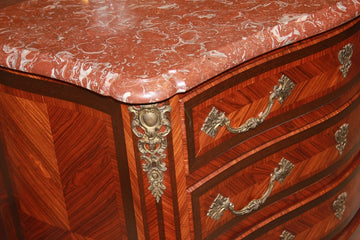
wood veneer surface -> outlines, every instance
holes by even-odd
[[[67,226],[65,237],[69,235],[84,236],[90,239],[112,238],[116,236],[133,239],[189,239],[188,214],[188,206],[186,201],[185,179],[184,162],[175,163],[173,155],[178,158],[182,155],[181,148],[176,147],[172,148],[173,144],[168,145],[166,164],[171,167],[165,174],[165,179],[170,180],[165,183],[170,192],[166,191],[163,196],[161,204],[157,204],[147,188],[148,182],[146,174],[142,171],[141,162],[137,148],[137,139],[132,133],[130,116],[126,105],[121,105],[111,99],[96,95],[80,88],[38,78],[38,85],[27,82],[27,76],[21,75],[14,77],[13,72],[3,71],[1,80],[5,85],[1,86],[2,95],[5,99],[10,98],[7,102],[20,101],[20,106],[25,102],[32,106],[37,104],[43,106],[43,111],[35,111],[26,105],[19,109],[17,115],[25,109],[29,113],[24,115],[22,120],[11,118],[13,122],[5,123],[10,126],[14,125],[19,126],[29,118],[28,122],[38,122],[40,129],[52,125],[50,131],[54,136],[47,134],[49,145],[53,144],[55,149],[59,149],[56,155],[50,157],[61,171],[54,176],[62,180],[54,185],[59,186],[65,185],[64,194],[70,194],[63,198],[60,193],[55,197],[63,206],[64,219],[71,218],[73,223]],[[106,228],[89,226],[94,233],[87,229],[81,232],[83,214],[91,212],[76,204],[81,198],[88,199],[90,207],[99,218],[95,217],[91,222],[101,221]],[[112,211],[116,221],[108,216],[104,216],[107,222],[103,222],[102,217],[96,211],[106,214],[103,210],[119,208],[119,213]],[[40,228],[33,222],[28,222],[19,229],[20,234],[33,232],[29,227]],[[105,209],[94,208],[99,202],[94,201],[99,193],[104,194],[104,198],[99,197],[99,201],[104,203]],[[181,134],[175,134],[168,137],[169,143],[180,140]],[[56,229],[45,230],[37,229],[44,234],[59,234]],[[97,188],[87,181],[94,175],[99,177],[90,181],[95,182],[99,185],[98,191],[92,191]],[[180,122],[180,116],[172,113],[172,122]],[[172,99],[171,104],[175,110],[179,103],[178,99]],[[43,112],[44,117],[32,116],[32,112]],[[73,186],[75,180],[83,182],[83,191],[80,185]],[[115,193],[116,197],[109,202],[103,201]],[[173,132],[180,132],[181,128],[179,123],[178,127],[173,127]],[[17,225],[21,225],[24,216],[20,215]],[[30,140],[22,134],[19,139],[25,138],[24,145]],[[75,146],[80,143],[84,149],[78,151]],[[51,90],[53,84],[60,84],[55,91]],[[124,232],[113,233],[111,229],[116,229]],[[121,140],[124,136],[127,140],[125,145]],[[118,221],[122,221],[123,225],[115,226]],[[113,144],[119,148],[115,154]],[[41,238],[43,235],[33,236],[29,238]],[[15,88],[26,89],[31,92],[22,91]],[[11,104],[3,108],[9,111]],[[65,198],[67,198],[75,199],[72,203]],[[99,99],[88,98],[88,94]],[[11,176],[8,180],[21,177]],[[122,201],[126,206],[121,210]],[[114,182],[115,186],[110,186],[110,182]],[[106,184],[109,191],[101,184]],[[30,129],[28,135],[34,134]],[[76,208],[70,212],[72,205]],[[87,136],[82,141],[81,136]],[[107,167],[106,163],[113,162]],[[70,137],[73,133],[77,137]],[[103,233],[107,237],[100,237]],[[115,173],[118,167],[119,174]],[[115,157],[119,163],[114,162]],[[121,215],[122,210],[126,216]],[[121,143],[116,143],[119,138]],[[48,151],[52,151],[50,145]],[[98,103],[103,100],[103,104]]]
[[[17,198],[20,219],[26,239],[39,239],[50,236],[47,232],[52,232],[53,237],[65,236],[74,233],[91,238],[110,239],[115,237],[126,236],[122,199],[116,160],[110,117],[88,109],[82,109],[75,105],[31,95],[34,99],[29,100],[25,98],[8,94],[1,94],[1,100],[2,118],[1,123],[6,149],[6,157],[14,194]],[[108,230],[107,236],[101,235],[99,230],[103,231]]]
[[[341,232],[336,235],[335,239],[340,240],[356,240],[360,235],[360,210],[358,210],[358,211],[353,219],[350,219],[348,224]]]
[[[93,109],[77,103],[85,100],[79,100],[79,96],[84,97],[90,93],[61,84],[59,92],[68,92],[72,102],[55,98],[44,96],[56,94],[47,89],[45,82],[41,81],[41,87],[36,87],[42,95],[6,87],[1,84],[1,126],[4,150],[5,172],[9,171],[9,178],[17,209],[12,214],[17,216],[18,220],[17,224],[22,226],[18,231],[19,236],[23,235],[25,239],[40,239],[53,236],[53,238],[80,236],[90,239],[137,238],[136,230],[132,227],[134,222],[132,199],[127,170],[126,151],[122,150],[124,142],[121,125],[121,113],[119,108],[109,108],[109,104],[97,105]],[[2,80],[7,78],[10,82],[27,81],[26,77],[13,75],[3,72]],[[104,102],[116,104],[114,101],[101,98]],[[93,105],[90,100],[86,105]],[[71,91],[77,93],[71,96]],[[113,124],[117,126],[113,131]]]
[[[333,234],[328,234],[335,230],[339,231],[338,226],[350,219],[353,218],[360,204],[357,198],[360,196],[360,177],[355,173],[358,173],[359,167],[341,183],[329,192],[320,197],[321,200],[315,200],[311,203],[308,204],[309,209],[304,212],[300,215],[273,229],[267,233],[257,237],[255,233],[243,239],[251,239],[255,238],[260,240],[275,239],[280,236],[283,230],[285,229],[295,235],[297,239],[333,239]],[[342,219],[336,218],[333,208],[333,202],[336,200],[337,196],[345,192],[347,193],[346,206]]]
[[[347,78],[343,78],[338,70],[339,64],[337,55],[340,49],[348,43],[358,44],[360,35],[355,32],[359,29],[360,23],[335,30],[337,35],[325,40],[313,43],[318,47],[310,50],[301,45],[297,48],[293,49],[296,53],[285,54],[280,57],[272,53],[263,64],[257,62],[250,69],[242,68],[234,73],[221,76],[213,80],[217,85],[211,84],[204,86],[197,91],[197,95],[189,93],[192,98],[185,97],[185,115],[188,137],[189,168],[192,173],[205,164],[208,170],[215,169],[217,165],[225,164],[226,160],[208,164],[211,160],[236,146],[239,142],[243,142],[274,126],[325,104],[337,97],[341,93],[333,94],[337,91],[341,91],[341,87],[355,78],[358,72],[356,68],[351,69]],[[230,119],[234,127],[239,126],[251,117],[255,117],[264,110],[267,105],[269,94],[282,74],[289,76],[296,85],[292,93],[282,105],[276,103],[266,121],[256,128],[242,134],[230,134],[225,127],[220,128],[219,132],[214,139],[200,130],[212,107],[215,106]],[[360,64],[360,54],[354,53],[354,65]],[[244,145],[242,150],[244,154],[247,149],[252,149],[256,146],[248,146]],[[210,174],[206,171],[205,175]]]
[[[247,204],[251,200],[261,195],[265,190],[268,184],[269,175],[282,157],[294,162],[295,166],[293,176],[287,176],[289,183],[285,182],[274,189],[274,196],[264,204],[266,206],[274,201],[278,201],[282,197],[293,192],[299,191],[299,188],[309,185],[334,171],[334,167],[344,166],[347,160],[340,157],[335,147],[336,143],[333,136],[338,126],[347,121],[352,125],[354,129],[358,129],[357,116],[360,115],[360,109],[358,106],[360,102],[359,93],[348,103],[345,108],[340,108],[335,116],[323,116],[328,120],[307,130],[308,134],[313,137],[300,136],[295,136],[295,139],[305,139],[300,143],[293,143],[290,138],[285,140],[286,144],[289,148],[282,146],[280,151],[272,156],[264,158],[270,153],[263,154],[255,154],[249,157],[252,163],[249,167],[241,170],[237,169],[234,171],[230,168],[224,173],[221,179],[214,177],[192,193],[195,235],[196,239],[216,239],[220,233],[238,224],[237,232],[244,231],[244,228],[252,226],[259,220],[259,217],[268,218],[278,210],[278,208],[271,207],[266,211],[261,211],[261,215],[246,217],[248,216],[242,216],[234,218],[231,214],[225,214],[220,222],[209,219],[205,212],[201,206],[209,206],[218,193],[230,197],[233,202],[237,204],[239,209]],[[359,142],[359,136],[355,130],[349,139],[348,151],[353,148],[352,152],[358,152]],[[292,190],[280,194],[276,194],[277,191],[284,190],[288,183]],[[237,175],[237,180],[232,180],[232,174]],[[301,184],[300,182],[306,180],[307,184]],[[283,209],[288,207],[284,201]],[[206,238],[207,235],[211,235],[211,237]],[[290,200],[289,204],[294,203]]]

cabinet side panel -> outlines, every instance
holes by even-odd
[[[9,202],[18,238],[35,240],[44,239],[137,239],[131,188],[129,184],[128,166],[123,133],[121,113],[121,104],[112,100],[73,86],[39,78],[29,79],[29,76],[23,76],[16,73],[0,70],[0,98],[1,168],[7,193],[11,198]]]
[[[15,225],[14,216],[12,216],[10,206],[10,201],[6,188],[4,179],[2,174],[0,170],[0,236],[4,236],[2,237],[6,239],[16,240],[18,239]]]
[[[18,210],[23,227],[31,225],[29,222],[36,224],[42,225],[42,228],[53,227],[64,233],[69,230],[69,225],[67,213],[62,192],[62,187],[53,145],[47,110],[45,104],[6,94],[2,94],[0,98],[1,109],[3,110],[2,125],[7,156],[7,163],[14,190],[14,194],[18,203]],[[28,231],[24,228],[25,237],[34,238],[38,236],[36,231]]]
[[[59,162],[59,169],[63,186],[65,200],[69,215],[69,219],[72,231],[84,236],[90,237],[96,239],[113,239],[126,235],[123,231],[124,227],[123,208],[121,198],[121,193],[118,174],[116,170],[115,152],[111,127],[111,121],[105,114],[101,119],[85,111],[68,109],[49,104],[50,121],[53,134],[56,155]]]

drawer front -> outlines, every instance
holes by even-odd
[[[194,230],[196,239],[214,239],[224,232],[245,219],[248,215],[258,211],[265,207],[298,190],[311,184],[332,173],[336,169],[346,165],[350,158],[359,147],[360,137],[358,133],[360,126],[358,119],[360,115],[359,99],[358,95],[356,99],[345,105],[347,107],[332,117],[327,116],[325,122],[307,130],[309,136],[299,134],[292,137],[296,140],[305,139],[268,156],[262,156],[267,152],[255,154],[247,159],[253,163],[242,169],[242,161],[214,177],[192,192],[192,199],[194,219]],[[259,217],[264,219],[274,213],[274,209]],[[295,203],[291,201],[284,203],[286,208]],[[245,223],[239,231],[243,231],[248,227]],[[232,213],[231,208],[239,212]]]
[[[317,42],[314,46],[300,50],[294,54],[285,55],[274,60],[249,69],[245,66],[241,72],[218,84],[185,102],[185,115],[188,144],[189,164],[190,172],[194,171],[235,146],[279,124],[319,107],[337,97],[335,91],[347,84],[354,83],[359,70],[356,66],[360,65],[360,44],[359,33],[352,34],[354,30],[343,32],[338,36],[324,42]],[[262,144],[267,140],[257,139],[258,144]],[[339,55],[347,57],[339,58]],[[247,149],[245,143],[243,148]]]
[[[198,169],[193,172],[187,177],[187,181],[189,188],[193,189],[219,174],[236,165],[241,165],[243,168],[255,162],[254,155],[261,154],[262,157],[269,155],[283,148],[290,146],[299,142],[301,138],[305,138],[316,133],[309,129],[324,122],[328,119],[342,111],[354,102],[360,96],[360,75],[356,79],[357,83],[348,90],[345,90],[344,94],[330,103],[316,110],[303,115],[297,118],[270,129],[262,133],[257,136],[239,144],[221,155],[214,158],[214,160],[205,166]]]
[[[289,213],[246,237],[241,237],[241,239],[248,239],[267,240],[271,239],[292,240],[306,240],[310,239],[314,240],[323,239],[333,239],[351,220],[360,207],[359,196],[360,198],[360,177],[359,166],[344,182],[329,192],[294,211]],[[274,225],[279,225],[270,230],[266,229]],[[285,223],[279,224],[279,223],[286,220]]]

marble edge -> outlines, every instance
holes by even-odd
[[[234,48],[238,47],[238,49],[243,50],[243,53],[237,62],[223,61],[221,65],[219,65],[218,57],[216,63],[210,66],[211,61],[206,59],[209,56],[203,56],[202,59],[192,62],[183,68],[191,69],[195,65],[199,65],[199,62],[205,63],[204,69],[200,68],[199,70],[206,70],[206,75],[201,75],[201,77],[194,76],[193,80],[193,84],[183,87],[185,84],[182,80],[182,74],[174,74],[168,73],[168,75],[172,75],[170,79],[172,84],[166,85],[166,92],[163,87],[144,94],[142,92],[136,93],[131,93],[131,97],[128,97],[127,91],[118,91],[120,90],[116,85],[118,81],[113,82],[110,88],[110,96],[120,101],[133,104],[150,103],[163,101],[179,93],[184,93],[203,83],[203,82],[216,76],[247,61],[273,50],[296,43],[327,31],[351,21],[358,17],[358,12],[354,16],[346,20],[333,18],[337,21],[318,31],[302,33],[298,38],[291,42],[284,44],[278,43],[275,47],[267,48],[258,47],[256,52],[250,54],[241,48],[242,45],[249,42],[255,42],[259,41],[255,37],[256,34],[250,36],[245,40],[241,40],[236,43],[232,43],[218,50],[219,52],[226,53],[230,45]],[[284,26],[294,25],[294,30],[301,26],[301,22],[295,20],[288,23],[275,26],[271,29],[279,28],[280,29]],[[145,84],[151,85],[157,82],[163,81],[164,77],[162,76],[157,76],[157,77],[149,79]],[[314,20],[317,16],[313,16]],[[174,87],[179,86],[181,87]]]
[[[0,65],[4,67],[29,73],[57,79],[66,82],[74,84],[105,96],[109,96],[121,102],[132,104],[143,104],[163,101],[179,93],[187,92],[205,81],[247,61],[267,52],[305,39],[334,28],[352,20],[358,16],[358,12],[356,8],[352,8],[352,12],[346,12],[346,18],[341,18],[328,7],[308,16],[306,22],[312,21],[318,27],[309,31],[300,32],[288,42],[282,34],[282,29],[287,30],[290,28],[300,30],[304,22],[300,19],[295,19],[283,24],[279,24],[265,30],[265,34],[268,39],[278,39],[271,45],[256,45],[256,51],[249,52],[242,48],[242,44],[256,44],[258,41],[255,34],[248,36],[246,40],[241,39],[237,42],[233,42],[215,50],[226,55],[217,56],[216,53],[208,55],[203,55],[200,59],[196,59],[182,68],[189,69],[197,69],[186,76],[187,79],[191,78],[191,84],[185,82],[182,72],[168,72],[158,76],[144,80],[141,78],[141,88],[136,89],[122,86],[124,82],[138,82],[138,79],[127,78],[120,73],[108,71],[108,75],[112,78],[101,88],[95,89],[91,87],[91,82],[96,82],[96,78],[99,77],[96,73],[88,76],[88,81],[83,85],[69,81],[67,78],[60,76],[55,77],[50,74],[44,74],[43,68],[36,66],[29,71],[21,66],[13,65],[2,58],[0,60]],[[19,56],[25,54],[31,55],[31,50],[23,49],[18,52]],[[43,58],[52,58],[46,53],[38,53]],[[79,64],[80,59],[69,59],[70,62]],[[229,54],[236,51],[236,59],[230,58]],[[324,19],[321,23],[317,19]],[[50,64],[57,65],[54,61]],[[3,42],[1,47],[5,48]]]

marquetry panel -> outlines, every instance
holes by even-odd
[[[360,205],[358,198],[360,195],[360,176],[355,176],[347,185],[336,192],[332,193],[331,196],[320,197],[317,201],[318,205],[293,218],[285,223],[278,226],[266,233],[255,239],[261,240],[278,239],[284,229],[293,234],[296,240],[321,239],[325,238],[328,239],[332,239],[336,233],[340,231],[347,222],[353,217]],[[343,193],[347,193],[347,197],[344,206],[345,210],[341,220],[337,218],[334,213],[333,204],[337,199],[338,196]],[[291,216],[287,217],[291,219]]]
[[[353,149],[347,157],[341,162],[333,167],[331,167],[334,172],[325,174],[320,173],[320,180],[310,185],[307,185],[308,181],[299,184],[304,188],[284,198],[280,201],[276,201],[277,199],[268,207],[263,208],[253,214],[243,218],[238,222],[226,231],[223,231],[217,238],[213,233],[209,239],[223,240],[236,238],[243,239],[256,239],[263,234],[293,218],[301,214],[305,211],[324,201],[324,194],[329,197],[345,188],[345,185],[359,173],[360,158],[357,150]],[[343,229],[351,218],[347,218],[337,229],[336,232],[330,233],[334,236]],[[289,203],[293,203],[293,205],[289,207]],[[263,221],[259,221],[259,219],[264,219]]]
[[[310,132],[310,128],[324,122],[329,118],[335,116],[340,112],[344,111],[352,102],[356,102],[360,95],[360,74],[359,77],[355,78],[355,85],[352,86],[350,90],[341,92],[342,95],[330,103],[312,112],[305,114],[300,117],[270,129],[244,142],[240,142],[230,150],[222,152],[222,154],[218,156],[213,156],[214,160],[208,163],[202,167],[192,172],[187,178],[187,182],[190,188],[197,188],[201,179],[207,179],[216,175],[217,174],[234,165],[241,165],[245,166],[250,164],[255,161],[255,159],[249,160],[249,157],[255,153],[269,154],[275,151],[275,148],[270,146],[288,146],[295,143],[304,135],[309,136]]]
[[[46,104],[37,102],[6,94],[1,94],[0,99],[2,114],[1,122],[8,160],[9,173],[19,205],[19,209],[27,216],[31,216],[38,221],[67,230],[69,229],[69,223],[62,189],[61,178],[59,172],[52,139],[51,130]]]
[[[360,235],[360,210],[357,210],[356,214],[342,230],[342,231],[337,234],[335,238],[335,239],[340,240],[357,240],[357,239]]]
[[[356,34],[341,42],[333,41],[333,46],[318,52],[308,52],[308,56],[297,60],[289,59],[289,63],[274,69],[272,65],[266,65],[248,70],[248,74],[242,73],[222,82],[218,89],[225,89],[220,92],[214,87],[214,91],[209,90],[196,100],[192,99],[185,103],[186,122],[187,128],[190,171],[194,171],[221,153],[231,148],[237,143],[248,139],[280,123],[323,105],[331,99],[335,99],[336,95],[328,95],[332,92],[351,82],[359,72],[359,68],[351,68],[345,79],[339,70],[340,64],[337,56],[340,49],[350,42],[354,45],[354,52],[352,59],[353,66],[360,65],[360,46],[359,41],[360,34]],[[252,117],[256,117],[264,111],[269,102],[269,96],[274,87],[280,85],[278,81],[284,73],[296,85],[282,105],[276,99],[269,115],[264,122],[254,129],[250,129],[246,133],[232,134],[224,127],[220,127],[217,135],[213,138],[205,133],[201,129],[208,115],[213,107],[224,113],[231,122],[231,126],[238,127]],[[226,82],[229,82],[228,87],[224,87]],[[285,55],[282,60],[286,61]],[[233,80],[238,77],[238,81]]]
[[[74,240],[92,240],[94,239],[87,238],[75,233],[72,233],[70,234],[71,238],[69,239]]]
[[[59,169],[62,179],[63,192],[66,204],[72,231],[87,237],[102,239],[108,239],[110,235],[114,237],[123,235],[124,221],[122,214],[122,207],[121,194],[118,175],[116,171],[117,167],[114,148],[113,138],[111,130],[111,119],[103,117],[104,119],[93,117],[86,112],[70,110],[52,105],[48,107],[49,111],[52,132]],[[100,229],[108,231],[99,231]]]
[[[39,220],[27,214],[20,211],[19,212],[19,213],[22,225],[22,229],[24,237],[24,239],[53,239],[66,240],[71,239],[69,235],[70,235],[70,233],[69,229],[65,229],[60,227],[54,226],[45,222]]]
[[[287,195],[298,189],[291,187],[297,185],[305,181],[309,184],[318,180],[327,172],[331,174],[331,168],[336,165],[345,164],[346,158],[341,157],[336,148],[337,143],[334,136],[339,127],[345,123],[349,123],[352,128],[352,132],[348,137],[345,156],[352,149],[356,149],[360,140],[359,136],[356,129],[360,129],[360,124],[357,120],[357,116],[360,116],[359,97],[358,95],[354,103],[350,101],[351,105],[345,104],[346,108],[337,113],[339,117],[333,117],[332,121],[320,124],[325,130],[316,133],[318,126],[310,130],[315,135],[304,140],[267,157],[259,160],[256,154],[248,159],[253,163],[248,167],[241,169],[241,162],[233,167],[227,169],[219,175],[215,176],[195,190],[192,194],[194,217],[194,228],[197,239],[204,238],[221,229],[225,229],[235,223],[246,217],[246,216],[236,218],[227,210],[219,221],[215,221],[207,216],[207,212],[218,193],[226,197],[230,197],[231,202],[234,203],[235,209],[240,209],[245,206],[253,199],[260,198],[267,188],[269,184],[270,175],[281,159],[285,158],[296,166],[282,184],[277,183],[271,194],[272,196],[286,190]],[[324,119],[329,119],[329,116],[325,116]],[[290,186],[292,190],[287,190]],[[295,204],[289,202],[286,204]],[[301,136],[296,139],[300,140]]]
[[[12,214],[11,215],[10,200],[6,190],[5,181],[3,177],[2,171],[0,171],[0,236],[4,236],[2,237],[6,239],[16,240],[18,239],[16,231]]]
[[[8,88],[2,88],[3,92],[0,94],[1,126],[4,142],[4,152],[13,191],[18,207],[18,215],[21,226],[21,234],[27,239],[127,239],[127,230],[124,213],[123,199],[113,133],[111,116],[97,110],[78,104]]]

